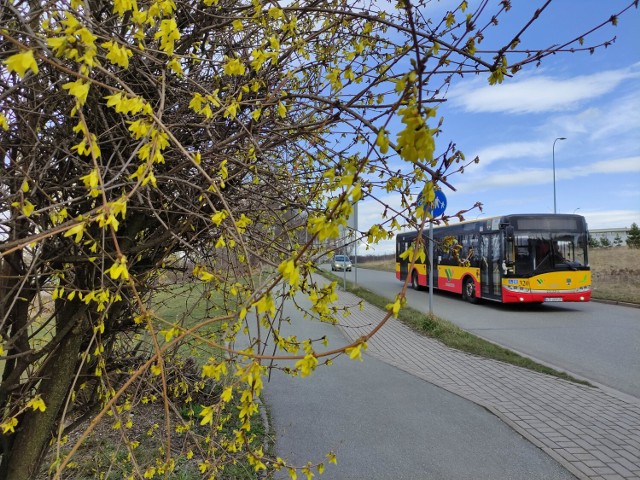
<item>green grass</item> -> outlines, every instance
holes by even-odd
[[[164,286],[149,299],[148,305],[156,316],[169,323],[175,323],[185,328],[190,328],[209,318],[220,316],[235,308],[235,304],[225,303],[221,293],[207,290],[207,285],[196,281]],[[66,471],[69,479],[104,478],[108,480],[114,480],[132,472],[126,448],[121,444],[120,431],[111,428],[112,420],[106,420],[97,427],[74,457],[74,466]],[[126,432],[130,437],[141,442],[135,452],[137,460],[143,465],[153,464],[157,458],[164,458],[158,451],[163,442],[165,414],[161,399],[146,405],[137,405],[132,412],[135,419],[132,429]],[[176,425],[181,420],[193,420],[192,431],[196,437],[202,439],[202,449],[206,451],[207,445],[208,426],[199,426],[199,414],[204,406],[213,402],[213,397],[220,394],[223,389],[218,385],[214,385],[206,398],[199,396],[190,401],[183,397],[172,398],[176,411],[171,413],[172,424]],[[175,360],[189,358],[195,360],[195,377],[199,379],[199,370],[209,357],[218,357],[223,353],[209,344],[194,338],[185,338],[184,342],[166,359],[182,373],[186,373],[180,365],[175,366]],[[188,460],[184,452],[178,451],[184,440],[183,435],[175,432],[172,427],[173,456],[176,462],[176,469],[165,477],[174,480],[196,480],[203,477],[198,468],[198,457]],[[236,461],[225,466],[220,478],[239,480],[256,480],[259,476],[243,456],[239,454]],[[262,445],[265,453],[274,453],[273,441],[268,434],[259,412],[252,419],[251,434],[256,436],[254,447]],[[232,438],[241,425],[236,415],[240,400],[237,395],[228,405],[226,411],[232,414],[222,428],[220,435]],[[199,329],[197,335],[216,341],[220,333],[220,323],[216,322]],[[156,331],[170,327],[157,319],[155,325]],[[155,423],[161,428],[150,437],[147,433]],[[143,341],[151,343],[147,332]],[[161,334],[158,342],[165,343]]]
[[[563,372],[547,367],[519,354],[478,337],[462,329],[450,322],[433,315],[427,315],[405,305],[398,314],[398,320],[402,322],[416,332],[437,340],[449,347],[485,358],[493,359],[541,373],[551,375],[566,380],[590,386],[588,382],[577,379]],[[391,300],[370,291],[347,281],[347,290],[371,304],[385,311]],[[339,281],[340,286],[344,280],[328,272],[320,271],[321,274],[330,279]]]

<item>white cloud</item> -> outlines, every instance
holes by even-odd
[[[569,137],[576,136],[583,137],[590,141],[610,144],[612,139],[631,133],[635,141],[634,145],[637,149],[640,144],[636,133],[640,130],[640,90],[636,90],[628,94],[615,99],[603,105],[593,106],[573,115],[566,115],[558,116],[550,121],[545,127],[553,131],[558,131]]]
[[[495,113],[502,112],[515,114],[538,113],[571,109],[582,102],[599,97],[612,91],[626,80],[640,77],[636,64],[628,68],[566,78],[558,78],[549,76],[532,74],[519,80],[509,81],[497,86],[488,86],[483,78],[456,84],[449,92],[449,98],[453,105],[463,108],[467,112],[478,113],[482,112]]]
[[[485,167],[498,160],[507,159],[525,158],[530,157],[538,157],[548,154],[548,142],[538,141],[524,141],[520,142],[513,142],[495,145],[479,150],[476,154],[480,159],[479,167]],[[476,172],[479,170],[474,166],[472,171]]]
[[[625,158],[599,161],[586,166],[586,168],[582,167],[576,167],[565,169],[561,171],[562,178],[574,178],[574,177],[590,175],[596,173],[601,173],[605,174],[610,173],[625,173],[640,172],[640,156],[639,156]]]
[[[480,182],[477,177],[466,182],[458,182],[456,186],[459,193],[474,193],[502,187],[517,187],[549,183],[551,181],[550,168],[540,169],[526,168],[513,171],[507,171],[503,173],[491,173],[484,176]],[[627,174],[640,172],[640,156],[599,161],[575,167],[563,168],[556,168],[556,179],[566,180],[596,174]]]
[[[640,210],[604,210],[606,211],[577,212],[586,217],[589,229],[618,228],[623,228],[630,227],[632,223],[640,224]]]

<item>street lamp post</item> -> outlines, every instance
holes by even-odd
[[[556,203],[556,185],[555,164],[555,143],[559,140],[566,140],[566,137],[559,137],[554,140],[553,145],[552,151],[553,173],[553,180],[554,202],[554,214],[558,213],[557,212]]]

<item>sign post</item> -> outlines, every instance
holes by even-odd
[[[428,270],[429,306],[429,315],[433,315],[433,310],[432,306],[433,302],[433,281],[434,277],[433,272],[434,257],[433,246],[433,221],[431,221],[429,228],[428,254],[429,266]],[[432,220],[436,217],[442,216],[446,210],[447,202],[446,195],[440,190],[435,191],[435,197],[430,209],[431,219]],[[422,200],[419,196],[419,202]]]

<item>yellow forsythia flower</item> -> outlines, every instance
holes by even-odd
[[[160,39],[160,48],[169,55],[172,55],[174,50],[174,42],[180,39],[180,35],[175,18],[161,20],[159,31],[155,35],[155,39]]]
[[[278,270],[282,275],[284,280],[288,280],[291,286],[296,286],[299,284],[299,280],[300,276],[299,269],[295,266],[295,262],[292,260],[285,260],[279,265]]]
[[[154,467],[150,467],[145,471],[144,476],[145,479],[150,479],[154,477],[156,473],[156,468]]]
[[[222,211],[218,211],[211,216],[211,219],[213,223],[218,227],[227,216],[227,214],[226,210],[220,210]]]
[[[251,305],[256,307],[259,314],[265,312],[267,312],[272,315],[275,315],[276,309],[273,299],[270,294],[265,294],[256,302]]]
[[[26,51],[12,55],[3,62],[7,67],[10,72],[16,72],[20,78],[24,78],[26,74],[27,70],[31,70],[34,74],[37,74],[39,70],[32,51],[28,50]]]
[[[14,433],[15,433],[15,428],[18,424],[18,420],[14,417],[9,419],[1,424],[0,423],[0,428],[2,428],[3,434],[5,434],[9,432]]]
[[[226,402],[228,402],[231,400],[232,396],[233,388],[230,386],[225,389],[221,395],[221,399]]]
[[[211,424],[213,420],[213,416],[215,412],[215,410],[213,406],[205,406],[199,414],[202,418],[200,425]]]
[[[90,87],[90,82],[83,82],[80,78],[74,82],[69,82],[62,85],[63,89],[68,90],[70,94],[75,97],[80,105],[84,105],[86,101]]]
[[[29,217],[33,212],[35,208],[35,207],[29,200],[25,200],[22,209],[23,214],[27,217]]]
[[[225,74],[230,75],[245,75],[245,67],[240,60],[236,58],[232,58],[227,61],[223,68]]]
[[[121,256],[105,273],[109,273],[110,277],[115,280],[119,279],[121,276],[123,280],[129,280],[129,274],[127,268],[127,260],[125,256]]]
[[[380,153],[384,154],[383,155],[387,153],[389,148],[389,140],[385,132],[385,128],[381,128],[378,133],[377,137],[376,144],[380,149]]]
[[[84,232],[85,227],[85,223],[83,222],[74,226],[69,229],[64,233],[64,237],[68,237],[74,235],[75,235],[75,243],[79,243],[82,239]]]
[[[367,344],[365,343],[361,343],[353,347],[347,348],[345,349],[345,353],[349,355],[349,357],[353,360],[361,360],[362,362],[362,350],[366,350],[367,348]]]
[[[102,46],[108,50],[106,57],[110,62],[123,68],[127,69],[129,65],[129,59],[132,55],[132,51],[124,46],[120,46],[117,42],[111,41],[102,44]]]
[[[281,102],[279,102],[277,112],[278,110],[278,115],[282,118],[284,118],[286,115],[287,110],[285,105]]]
[[[317,366],[318,362],[317,358],[313,354],[308,354],[302,359],[295,363],[295,367],[301,372],[301,376],[305,377],[309,375],[314,371]]]

